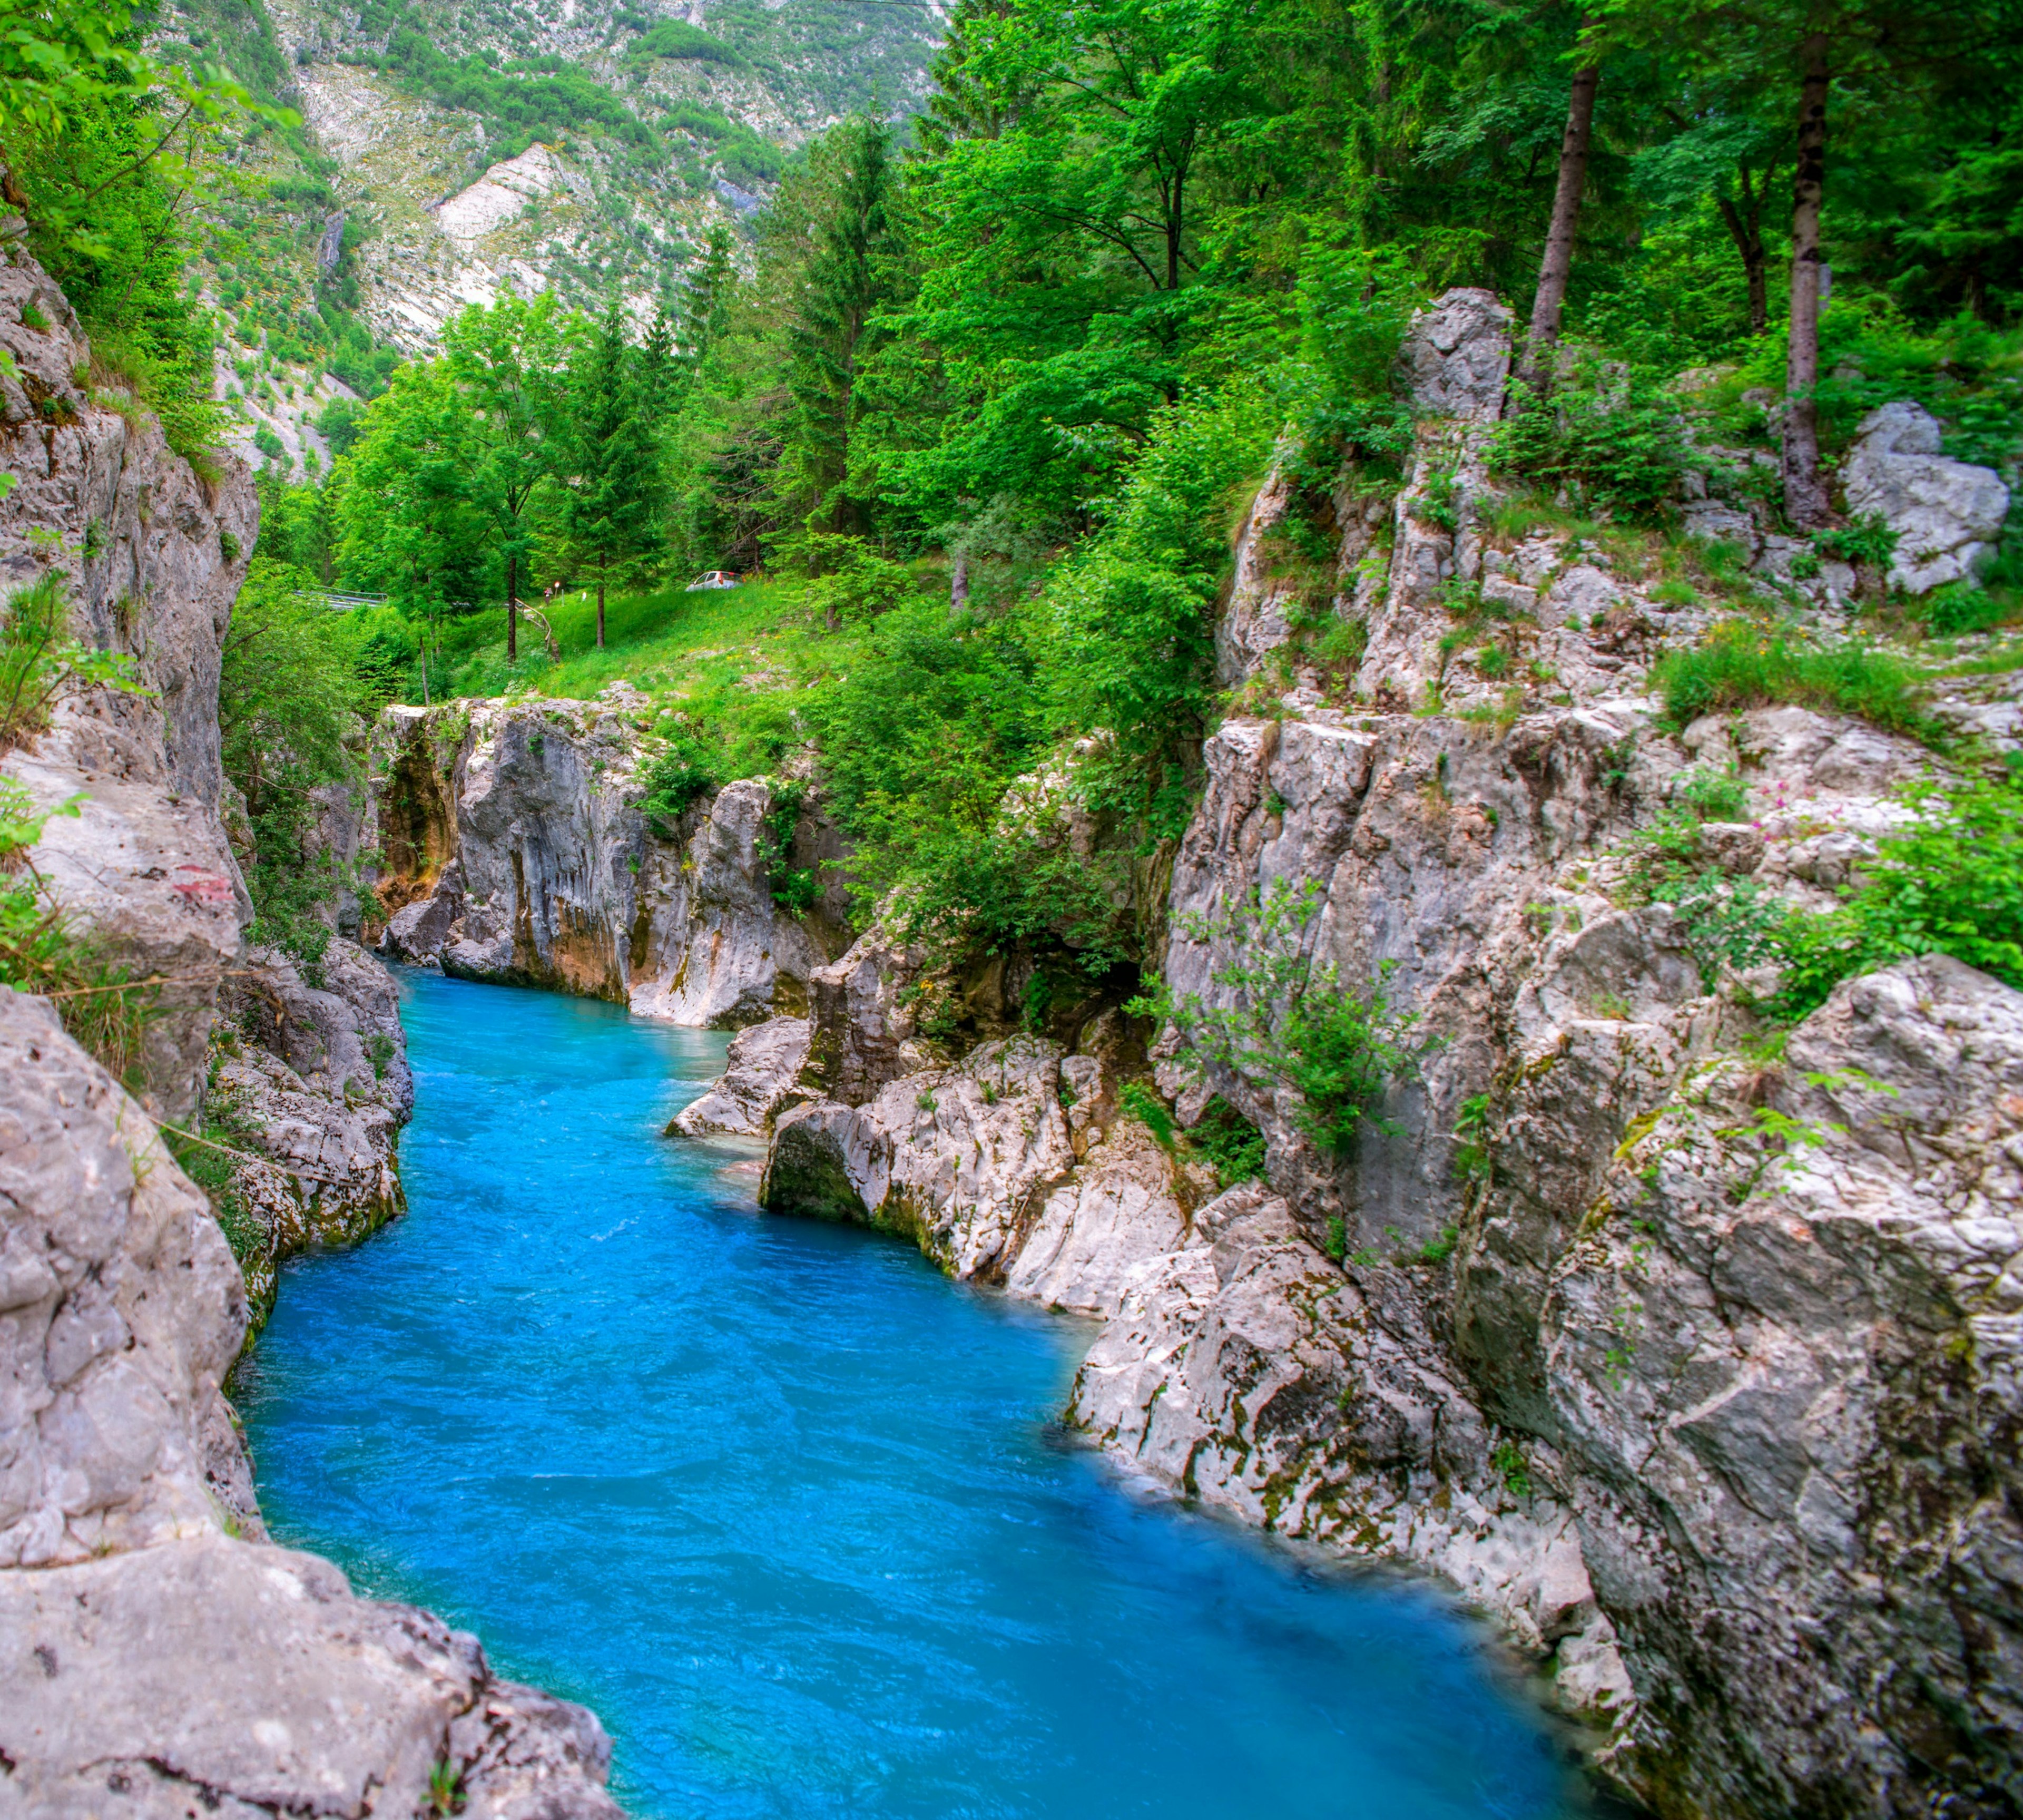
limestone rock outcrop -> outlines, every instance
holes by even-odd
[[[1187,1230],[1188,1208],[1202,1196],[1202,1181],[1158,1148],[1141,1126],[1118,1118],[1114,1082],[1096,1055],[1067,1053],[1049,1039],[1018,1036],[981,1044],[961,1060],[893,1079],[858,1106],[821,1098],[796,1108],[777,1121],[759,1198],[767,1210],[867,1223],[909,1237],[953,1274],[1006,1284],[1021,1295],[1077,1312],[1109,1313],[1132,1267],[1169,1249]]]
[[[802,1097],[798,1083],[808,1054],[814,1026],[808,1018],[777,1017],[741,1030],[729,1044],[724,1071],[704,1094],[675,1115],[668,1127],[668,1134],[697,1137],[715,1135],[763,1136],[771,1131],[776,1116]]]
[[[680,1024],[733,1027],[807,1011],[809,977],[838,941],[821,911],[797,917],[779,909],[770,892],[773,789],[764,779],[740,780],[697,800],[671,828],[640,810],[651,747],[643,739],[636,704],[622,688],[596,702],[480,701],[384,712],[373,742],[370,793],[385,866],[376,883],[391,917],[382,943],[387,954],[477,980],[542,986],[612,1000]],[[812,824],[796,829],[796,843],[820,838]]]
[[[1489,1409],[1528,1439],[1531,1474],[1575,1508],[1586,1562],[1637,1694],[1634,1716],[1610,1753],[1616,1774],[1660,1811],[1996,1814],[2013,1808],[2023,1784],[2016,1700],[2023,1612],[2010,1565],[2023,1547],[2015,1439],[2023,1407],[2015,1367],[2023,1262],[2023,993],[1937,955],[1849,981],[1793,1031],[1778,1061],[1718,1048],[1664,1069],[1666,1089],[1605,1149],[1593,1142],[1593,1108],[1655,1056],[1662,1030],[1627,1028],[1612,1045],[1571,1029],[1524,1050],[1494,1150],[1497,1177],[1463,1237],[1454,1315],[1458,1349]],[[1590,1198],[1568,1197],[1570,1167]]]
[[[65,592],[73,635],[85,645],[124,655],[145,694],[101,687],[59,696],[47,731],[0,761],[43,812],[75,802],[76,814],[53,813],[28,857],[59,904],[93,930],[103,950],[136,976],[163,979],[145,1038],[145,1096],[150,1108],[176,1119],[189,1114],[203,1088],[205,1039],[221,977],[236,962],[250,905],[221,822],[217,688],[223,635],[254,540],[258,507],[248,473],[236,462],[207,480],[170,450],[152,416],[101,403],[76,376],[90,368],[91,352],[67,299],[40,267],[16,247],[0,265],[0,346],[13,355],[19,377],[0,377],[0,434],[16,485],[0,505],[0,586],[11,594],[53,577]]]
[[[1887,404],[1865,416],[1841,471],[1846,509],[1852,516],[1878,516],[1898,539],[1887,575],[1891,586],[1920,595],[1945,584],[1972,579],[1983,560],[1992,557],[2009,510],[2010,490],[1996,471],[1943,456],[1941,424],[1920,405],[1907,401]]]
[[[41,1816],[134,1816],[415,1814],[431,1807],[433,1787],[460,1793],[466,1815],[616,1816],[605,1792],[609,1744],[588,1712],[492,1678],[476,1641],[412,1609],[358,1600],[330,1564],[248,1539],[258,1518],[235,1510],[247,1478],[219,1389],[247,1319],[240,1273],[202,1195],[180,1172],[143,1111],[65,1035],[46,1003],[0,991],[0,1342],[8,1390],[0,1419],[0,1811]]]
[[[254,947],[225,993],[210,1041],[211,1064],[205,1104],[205,1135],[229,1148],[213,1152],[227,1167],[214,1197],[232,1233],[245,1275],[251,1310],[249,1341],[272,1313],[280,1265],[299,1251],[354,1244],[404,1209],[397,1153],[399,1134],[412,1111],[413,1091],[394,982],[380,962],[343,937],[331,938],[312,985],[302,963],[280,952]]]

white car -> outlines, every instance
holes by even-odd
[[[687,585],[686,591],[731,588],[737,586],[737,577],[722,570],[712,570],[704,573]]]

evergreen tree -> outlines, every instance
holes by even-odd
[[[788,337],[788,387],[796,408],[782,459],[783,480],[802,497],[801,522],[807,531],[859,536],[869,531],[878,486],[872,466],[854,439],[865,408],[860,387],[864,365],[880,338],[879,312],[894,296],[892,264],[898,247],[887,214],[897,175],[889,129],[879,121],[862,115],[836,130],[828,148],[825,192],[819,196]]]
[[[627,345],[622,303],[615,297],[590,337],[580,343],[569,378],[570,482],[565,511],[566,535],[571,548],[596,574],[596,646],[605,646],[606,586],[613,577],[628,574],[659,546],[658,516],[664,484],[653,415],[663,406],[642,385],[638,352]]]

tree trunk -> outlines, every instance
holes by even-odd
[[[517,555],[509,553],[507,582],[507,656],[509,665],[517,661],[517,604],[516,600]]]
[[[960,612],[967,607],[969,595],[968,569],[966,555],[959,553],[953,559],[950,582],[950,611]]]
[[[1737,171],[1743,198],[1741,207],[1722,197],[1716,197],[1717,204],[1743,265],[1747,283],[1750,330],[1752,336],[1764,334],[1768,325],[1767,255],[1762,239],[1761,218],[1764,191],[1752,188],[1746,167]],[[1767,189],[1770,178],[1766,172],[1764,188]]]
[[[1803,41],[1802,102],[1797,141],[1792,235],[1793,244],[1785,419],[1783,437],[1783,479],[1786,515],[1794,526],[1814,529],[1829,522],[1829,506],[1820,474],[1816,390],[1819,364],[1819,327],[1822,291],[1821,219],[1824,174],[1824,158],[1830,75],[1826,32],[1815,30]]]
[[[597,587],[595,647],[601,651],[605,646],[605,582],[603,573],[600,570]]]
[[[1525,348],[1517,377],[1538,394],[1547,391],[1571,270],[1575,236],[1584,192],[1586,173],[1600,69],[1593,63],[1575,70],[1559,165],[1555,196]]]

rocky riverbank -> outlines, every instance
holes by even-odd
[[[155,984],[131,1096],[65,1034],[48,1002],[0,989],[0,1811],[49,1816],[416,1813],[609,1816],[608,1741],[589,1712],[494,1678],[476,1641],[411,1608],[357,1599],[330,1563],[269,1545],[222,1382],[290,1251],[354,1239],[399,1209],[396,1141],[412,1099],[390,978],[375,959],[335,939],[316,980],[287,957],[244,945],[250,904],[229,838],[217,712],[220,650],[257,527],[251,480],[236,464],[208,481],[170,452],[146,413],[80,383],[91,357],[60,291],[17,251],[0,269],[0,339],[19,372],[0,379],[0,414],[17,484],[0,507],[0,572],[12,590],[55,576],[68,592],[73,636],[128,657],[144,692],[75,690],[57,700],[48,731],[5,756],[4,770],[49,817],[27,859],[105,960]],[[163,1147],[157,1121],[185,1132],[207,1196]]]
[[[1415,465],[1396,497],[1339,496],[1337,613],[1368,625],[1366,650],[1346,679],[1317,661],[1294,623],[1271,535],[1292,489],[1268,484],[1245,527],[1218,650],[1240,707],[1208,742],[1206,793],[1174,859],[1162,975],[1173,994],[1231,1004],[1229,912],[1282,884],[1318,894],[1300,952],[1350,981],[1383,977],[1438,1045],[1382,1106],[1393,1127],[1341,1157],[1317,1149],[1292,1100],[1223,1071],[1193,1072],[1108,1008],[1039,1035],[1014,1035],[1015,999],[935,972],[876,931],[810,978],[809,1019],[763,1027],[711,1099],[771,1130],[763,1204],[903,1232],[951,1271],[1108,1319],[1074,1386],[1071,1419],[1132,1469],[1274,1531],[1440,1573],[1543,1661],[1563,1704],[1604,1730],[1603,1773],[1664,1815],[2007,1814],[2023,1792],[2014,1702],[2023,1612],[2003,1562],[2017,1548],[2013,1307],[2023,1255],[2023,994],[1951,960],[1911,961],[1851,983],[1780,1040],[1723,991],[1681,910],[1626,888],[1651,822],[1711,773],[1740,793],[1730,820],[1691,818],[1703,856],[1769,899],[1824,909],[1933,753],[1839,715],[1775,707],[1663,732],[1644,678],[1659,654],[1698,642],[1711,613],[1598,544],[1545,528],[1501,533],[1482,454],[1509,368],[1508,316],[1485,293],[1454,292],[1417,323],[1405,366],[1422,419]],[[1838,625],[1856,579],[1765,531],[1716,451],[1689,511],[1824,631]],[[1121,1083],[1150,1067],[1183,1127],[1220,1094],[1263,1133],[1264,1178],[1228,1188],[1122,1109]],[[1999,746],[2017,742],[2018,677],[2005,674],[1940,690],[1936,709]],[[1932,547],[1969,548],[1989,515],[1979,470],[1967,506],[1923,533]],[[1494,663],[1465,649],[1456,601],[1495,601]],[[1919,456],[1889,419],[1857,467]]]
[[[607,998],[680,1024],[731,1027],[805,1009],[810,974],[842,945],[847,899],[834,882],[810,911],[788,915],[776,906],[770,880],[777,868],[811,869],[841,854],[835,834],[818,810],[767,778],[741,780],[701,796],[670,821],[642,807],[646,775],[666,742],[655,735],[645,698],[620,683],[593,702],[479,701],[386,710],[375,729],[362,822],[336,830],[333,840],[382,854],[375,887],[390,921],[364,928],[389,955],[475,980],[543,987]]]

